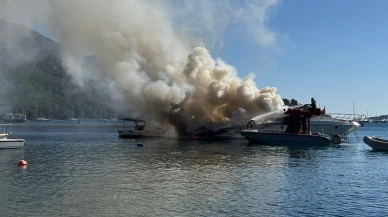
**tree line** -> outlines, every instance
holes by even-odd
[[[295,106],[299,105],[298,101],[294,99],[288,100],[290,99],[285,98],[281,99],[283,100],[285,106]]]

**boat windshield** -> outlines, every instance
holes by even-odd
[[[10,124],[0,124],[0,132],[7,132],[9,127],[12,125]]]
[[[137,121],[135,126],[135,130],[144,130],[145,126],[145,122],[143,121]]]

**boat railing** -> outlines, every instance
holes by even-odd
[[[321,117],[321,118],[317,120],[322,120],[326,117],[329,117],[334,119],[335,120],[343,121],[347,121],[351,122],[354,121],[358,122],[364,119],[365,119],[365,115],[361,114],[354,114],[336,113],[326,113],[325,115],[319,116],[317,117]]]
[[[248,132],[255,132],[270,133],[283,133],[286,131],[282,130],[274,130],[264,129],[250,128],[247,128],[243,129],[243,131]]]
[[[10,132],[8,130],[12,124],[0,124],[0,133],[5,134],[3,133],[9,134]]]

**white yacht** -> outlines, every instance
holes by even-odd
[[[143,138],[160,137],[164,137],[168,131],[159,127],[154,124],[148,123],[145,122],[145,120],[129,118],[119,119],[123,121],[124,125],[124,129],[122,130],[118,130],[118,133],[120,137],[127,138]],[[128,126],[127,122],[132,122],[132,125]],[[133,127],[133,123],[135,124]]]
[[[359,122],[363,115],[344,114],[335,113],[331,114],[326,114],[319,116],[315,116],[310,119],[310,128],[311,132],[322,132],[330,136],[338,135],[344,139],[358,127],[363,126]],[[274,121],[274,122],[268,121],[270,122],[260,124],[260,122],[256,124],[259,128],[273,130],[285,130],[288,124],[279,122]]]

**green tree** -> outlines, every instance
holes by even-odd
[[[298,101],[294,99],[291,99],[290,104],[292,106],[294,106],[299,105]]]
[[[283,98],[284,105],[289,106],[291,104],[289,99],[285,98]]]

